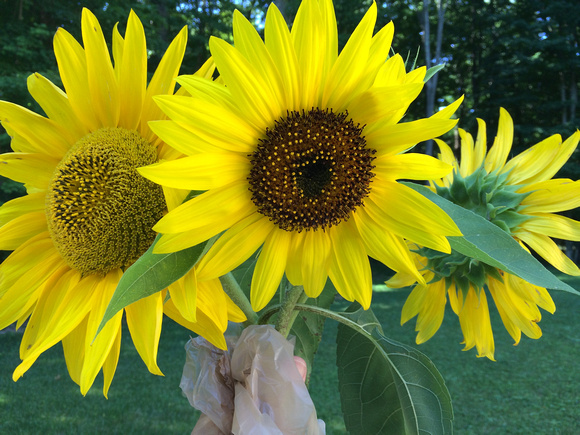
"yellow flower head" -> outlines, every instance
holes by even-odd
[[[9,102],[0,101],[0,120],[12,138],[12,153],[0,155],[0,175],[25,183],[28,195],[5,203],[0,209],[0,250],[15,250],[0,266],[0,329],[16,321],[19,327],[28,319],[20,350],[22,362],[13,373],[14,380],[19,379],[45,350],[62,341],[69,373],[85,395],[102,367],[106,395],[116,368],[120,349],[122,312],[118,313],[94,339],[105,310],[124,271],[149,248],[157,234],[151,228],[182,193],[166,189],[167,203],[162,188],[139,176],[136,167],[178,157],[179,153],[163,143],[149,128],[148,121],[162,118],[163,114],[153,101],[155,95],[172,94],[185,49],[187,34],[185,27],[171,44],[148,85],[146,40],[142,25],[133,11],[129,16],[125,38],[115,29],[113,33],[113,66],[98,20],[85,8],[82,15],[83,48],[65,29],[58,29],[54,39],[55,54],[66,94],[38,73],[28,78],[29,91],[48,116],[44,117]],[[168,289],[172,298],[164,306],[170,317],[204,335],[218,346],[225,347],[223,335],[229,317],[240,320],[244,316],[227,299],[216,279],[197,283],[194,270]],[[156,361],[166,291],[141,300],[126,308],[127,321],[135,346],[151,372],[161,374]],[[209,62],[198,74],[211,76],[212,68]]]
[[[444,142],[437,140],[440,150],[440,159],[454,166],[454,172],[432,184],[440,195],[486,218],[513,236],[525,249],[530,248],[563,273],[580,276],[580,270],[558,247],[551,237],[576,241],[580,240],[580,222],[553,213],[572,209],[580,205],[580,182],[567,179],[551,179],[573,153],[580,139],[580,132],[576,132],[563,143],[560,135],[554,135],[542,141],[506,162],[513,143],[513,122],[507,111],[500,109],[498,132],[492,147],[486,154],[486,124],[478,118],[479,130],[475,142],[470,134],[459,128],[461,143],[461,163],[457,162],[451,149]],[[505,327],[518,345],[522,332],[530,338],[539,338],[542,332],[537,324],[541,319],[540,307],[551,313],[555,312],[555,305],[546,289],[532,284],[520,278],[454,252],[448,255],[434,252],[422,246],[414,246],[415,259],[424,276],[425,283],[419,283],[412,291],[403,308],[402,324],[417,315],[417,344],[426,341],[438,330],[443,319],[447,293],[451,307],[459,318],[466,350],[476,347],[479,356],[494,359],[494,341],[491,327],[486,293],[491,294]],[[410,274],[399,273],[386,283],[392,287],[411,285],[416,280]]]
[[[274,295],[284,273],[293,285],[303,285],[307,296],[318,297],[328,277],[347,300],[357,300],[367,309],[371,303],[372,285],[368,254],[398,271],[408,271],[421,280],[403,238],[449,252],[446,236],[460,234],[456,226],[443,211],[406,186],[397,183],[397,179],[426,179],[444,176],[452,167],[425,155],[402,154],[417,143],[448,131],[457,122],[449,119],[461,100],[430,118],[399,124],[409,105],[421,91],[426,70],[422,67],[407,74],[401,56],[388,57],[394,30],[392,22],[373,35],[377,13],[376,4],[372,5],[339,55],[337,28],[332,0],[304,0],[299,9],[290,32],[277,6],[272,4],[267,12],[264,41],[239,11],[234,13],[234,46],[218,38],[210,38],[210,48],[222,80],[213,83],[193,77],[180,77],[178,81],[192,97],[171,96],[155,98],[170,120],[151,123],[151,127],[164,141],[190,157],[139,169],[142,175],[166,187],[208,191],[167,214],[154,228],[163,235],[156,247],[158,252],[172,252],[191,246],[225,231],[201,261],[206,277],[217,277],[232,270],[260,249],[252,280],[251,301],[255,311],[262,309]]]

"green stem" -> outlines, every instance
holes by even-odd
[[[250,302],[236,280],[231,272],[219,278],[225,292],[239,308],[243,311],[247,318],[247,319],[243,324],[247,326],[257,323],[258,315],[253,310]]]
[[[334,320],[347,326],[359,332],[367,333],[363,327],[350,319],[342,315],[327,309],[322,308],[312,305],[298,303],[294,305],[293,310],[295,312],[301,311],[313,313],[326,318]],[[282,312],[280,304],[268,308],[262,312],[260,319],[260,324],[267,323],[268,319],[279,311]]]
[[[297,316],[298,312],[294,310],[294,308],[298,302],[302,300],[305,295],[304,290],[302,286],[293,286],[286,294],[285,300],[279,312],[279,313],[275,328],[279,332],[285,337],[287,337],[294,322]]]
[[[353,328],[353,324],[359,327],[354,329],[365,329],[358,325],[351,320],[341,315],[330,310],[311,305],[302,304],[298,304],[293,308],[297,311],[302,311],[314,313],[321,316],[331,319],[344,324],[352,328]]]

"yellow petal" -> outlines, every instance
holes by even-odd
[[[524,212],[532,214],[535,213],[550,213],[570,210],[580,206],[580,181],[573,182],[566,179],[553,179],[528,185],[525,188],[519,189],[518,193],[523,193],[532,192],[522,200],[521,205],[525,206]]]
[[[376,82],[375,78],[378,72],[387,61],[389,57],[389,53],[394,35],[394,25],[392,21],[388,23],[373,36],[369,56],[369,62],[367,68],[371,73],[367,79],[370,80],[369,84],[374,82],[376,86]]]
[[[422,344],[431,338],[437,331],[441,325],[444,317],[446,300],[445,280],[440,280],[427,286],[424,304],[418,316],[416,328],[418,332],[416,339],[416,344]]]
[[[51,276],[47,282],[48,291],[44,291],[39,297],[23,336],[20,347],[20,358],[24,360],[31,356],[32,361],[24,371],[29,367],[32,363],[42,352],[58,342],[59,340],[49,340],[47,344],[46,335],[50,336],[51,331],[47,329],[53,318],[61,309],[61,304],[65,300],[70,289],[76,286],[80,279],[80,275],[78,272],[66,267],[62,267],[59,271]],[[17,379],[24,373],[22,371]],[[19,371],[16,369],[15,374]]]
[[[187,40],[187,27],[183,27],[179,33],[174,39],[163,56],[147,88],[142,108],[140,131],[141,135],[151,142],[153,135],[148,126],[148,121],[160,119],[163,119],[163,112],[153,100],[153,96],[168,94],[172,94],[175,86],[175,78],[178,74],[185,51]]]
[[[94,131],[98,129],[100,125],[93,109],[91,97],[88,84],[88,76],[85,52],[78,42],[66,31],[62,28],[58,28],[54,38],[54,50],[59,69],[61,79],[67,94],[67,96],[75,114],[79,118],[89,131]]]
[[[113,350],[118,336],[121,332],[121,322],[123,314],[123,309],[110,320],[107,323],[96,337],[95,336],[102,319],[107,306],[122,275],[121,270],[115,270],[110,272],[101,280],[95,293],[95,297],[93,300],[93,307],[88,317],[84,363],[80,379],[80,384],[81,394],[86,395],[93,383],[98,373],[101,369],[109,354]]]
[[[113,28],[113,35],[112,48],[114,67],[115,75],[117,80],[121,79],[120,78],[123,62],[123,54],[125,42],[118,29],[118,21]]]
[[[84,8],[82,14],[82,29],[83,41],[85,49],[88,83],[92,102],[92,106],[102,126],[114,127],[118,126],[120,105],[119,88],[114,72],[108,50],[99,22],[92,12]],[[128,57],[128,53],[124,53],[124,57]]]
[[[425,305],[425,301],[427,294],[428,289],[426,285],[416,285],[412,290],[406,300],[402,309],[401,316],[401,325],[402,325],[411,319],[419,314]]]
[[[493,144],[487,155],[484,165],[487,172],[490,173],[495,170],[499,170],[504,166],[512,146],[513,138],[513,121],[506,109],[500,108],[500,114],[499,119],[498,132]]]
[[[462,309],[464,304],[463,295],[461,290],[457,290],[454,284],[451,284],[448,290],[448,294],[450,305],[455,314],[458,315]]]
[[[238,105],[241,113],[247,114],[247,121],[261,130],[271,126],[272,119],[278,119],[282,114],[282,109],[278,103],[276,96],[269,87],[260,80],[260,74],[252,64],[235,48],[221,39],[211,37],[209,43],[210,49],[219,71]]]
[[[321,42],[320,48],[323,50],[321,54],[323,62],[322,63],[322,77],[325,78],[336,61],[338,54],[338,32],[334,6],[332,0],[319,0],[318,5],[320,9],[320,14],[321,34],[324,39],[324,43]]]
[[[345,103],[349,114],[355,122],[368,125],[369,127],[365,129],[366,134],[372,130],[372,123],[377,122],[381,124],[394,124],[399,121],[401,116],[400,111],[406,111],[412,101],[414,101],[420,93],[423,87],[422,83],[417,84],[413,83],[409,84],[385,87],[374,87],[358,94]]]
[[[158,241],[154,248],[154,253],[166,253],[175,252],[194,246],[211,238],[216,235],[216,225],[212,224],[209,224],[187,231],[174,234],[164,234]],[[220,223],[218,227],[222,229],[218,233],[233,225],[237,219],[237,218],[232,222],[228,221]]]
[[[243,178],[251,169],[250,162],[246,156],[232,153],[203,153],[201,154],[138,168],[139,173],[155,183],[168,187],[190,190],[207,190],[222,187]]]
[[[580,270],[559,248],[549,237],[541,234],[532,233],[522,229],[518,229],[514,234],[514,236],[520,239],[547,261],[559,270],[570,275],[576,276],[580,275]]]
[[[281,76],[278,71],[278,68],[255,28],[238,10],[235,10],[233,16],[233,32],[235,47],[257,68],[263,83],[269,87],[271,94],[276,100],[277,107],[289,107],[285,97],[284,85]]]
[[[247,318],[243,311],[236,305],[230,297],[226,293],[227,313],[228,319],[232,322],[239,323],[243,322],[247,320]]]
[[[452,103],[431,116],[430,119],[450,119],[457,110],[463,101],[464,100],[464,96],[462,94],[462,96]]]
[[[209,143],[204,139],[173,121],[164,120],[152,121],[149,124],[150,129],[164,141],[164,142],[175,150],[186,155],[191,155],[202,152],[218,152],[223,149]]]
[[[443,177],[451,172],[452,166],[442,161],[426,155],[414,153],[408,153],[404,154],[394,155],[378,157],[373,161],[375,167],[373,172],[386,180],[393,181],[400,179],[423,180],[429,180]]]
[[[521,329],[517,327],[515,323],[511,319],[509,315],[504,308],[501,303],[499,303],[496,297],[497,290],[496,286],[500,287],[498,291],[505,291],[503,284],[496,281],[492,278],[489,278],[488,283],[488,287],[492,296],[494,299],[496,307],[499,313],[505,328],[513,339],[515,345],[519,344],[521,337]]]
[[[395,235],[374,221],[365,208],[360,208],[354,215],[354,219],[366,249],[370,256],[376,259],[395,271],[400,273],[407,274],[411,277],[411,282],[405,285],[410,285],[417,281],[424,284],[424,279],[416,267],[410,251],[402,238]]]
[[[494,351],[495,349],[493,335],[490,320],[487,299],[484,291],[480,291],[479,299],[474,289],[470,289],[467,294],[465,302],[462,309],[459,314],[460,325],[464,335],[465,346],[464,350],[469,350],[475,346],[478,352],[478,357],[486,357],[494,361]]]
[[[474,150],[474,168],[479,168],[483,163],[485,159],[487,148],[486,123],[481,119],[477,118],[478,128],[478,133],[476,139]]]
[[[14,373],[19,378],[41,353],[59,342],[75,330],[86,316],[91,307],[90,301],[99,278],[93,274],[79,281],[80,276],[78,272],[71,270],[52,285],[50,291],[46,293],[46,298],[42,298],[37,306],[33,315],[30,319],[27,329],[36,330],[36,334],[29,337],[23,337],[21,354],[24,360]]]
[[[27,271],[51,257],[58,256],[48,232],[40,234],[26,242],[7,257],[0,265],[0,282],[2,282],[2,286],[0,286],[0,299],[5,293],[20,277],[25,275]]]
[[[303,280],[304,291],[309,297],[314,298],[318,297],[324,288],[328,277],[328,273],[330,265],[331,247],[331,241],[328,233],[318,230],[311,230],[306,232],[304,239],[302,253],[302,264],[301,269]]]
[[[179,324],[201,336],[220,349],[227,349],[227,345],[223,333],[224,331],[220,330],[206,314],[202,312],[197,312],[197,322],[190,322],[184,319],[174,305],[171,298],[164,303],[164,313],[170,318]]]
[[[44,211],[40,212],[32,212],[16,218],[0,228],[0,250],[13,250],[17,248],[23,243],[33,237],[47,230],[46,215]]]
[[[8,153],[0,155],[0,175],[25,184],[41,189],[46,189],[52,178],[54,170],[60,160],[42,154]]]
[[[220,331],[225,331],[228,323],[228,312],[226,295],[219,279],[213,279],[205,281],[198,280],[197,303],[197,311],[196,316],[202,313],[208,317],[217,326]]]
[[[504,275],[504,281],[507,280],[510,290],[514,292],[522,299],[530,301],[547,311],[553,314],[556,309],[554,302],[549,293],[545,288],[534,285],[514,275],[505,273]]]
[[[42,292],[47,281],[54,273],[58,273],[58,270],[63,267],[63,261],[53,248],[49,251],[49,255],[41,262],[31,269],[25,268],[21,269],[21,274],[10,287],[3,287],[3,294],[0,300],[0,327],[4,328],[17,320],[33,306]],[[30,261],[27,266],[31,265]]]
[[[461,140],[461,155],[460,174],[462,177],[466,177],[472,173],[478,168],[476,165],[475,158],[473,137],[463,129],[458,129]]]
[[[27,83],[29,92],[42,108],[48,118],[61,127],[60,134],[66,139],[69,144],[73,144],[80,138],[89,133],[87,128],[77,116],[70,103],[68,96],[60,89],[47,79],[38,73],[34,73],[28,77]],[[34,133],[41,133],[37,131]]]
[[[285,272],[288,279],[292,285],[296,286],[303,285],[302,268],[302,255],[304,240],[306,232],[293,233],[292,238],[290,243],[286,269]]]
[[[81,323],[62,339],[62,343],[67,369],[72,380],[79,385],[84,361],[85,343],[87,338],[86,329],[88,321],[88,315],[81,322]]]
[[[501,306],[503,313],[502,319],[504,324],[514,324],[509,329],[506,325],[508,332],[514,327],[520,330],[526,335],[531,338],[540,338],[542,334],[541,330],[537,324],[540,318],[534,316],[526,301],[521,299],[506,286],[494,280],[496,285],[492,284],[489,288],[492,295],[497,306]],[[517,334],[511,335],[517,343]]]
[[[119,77],[120,116],[119,121],[119,126],[130,130],[134,130],[138,127],[145,97],[147,78],[147,52],[145,35],[142,24],[132,9],[129,15],[125,37],[122,60]]]
[[[300,108],[304,108],[319,107],[321,102],[320,88],[325,68],[325,61],[328,57],[330,52],[328,44],[328,35],[319,23],[325,22],[320,9],[319,4],[316,0],[306,0],[301,3],[294,20],[291,31],[292,40],[297,56],[302,87],[299,91],[301,94]],[[314,45],[312,41],[318,41]]]
[[[283,90],[288,110],[298,110],[300,103],[300,79],[298,61],[287,25],[281,13],[274,3],[271,3],[268,9],[264,31],[266,47],[276,66],[283,84]]]
[[[431,117],[431,118],[392,125],[384,125],[377,123],[371,133],[367,133],[367,128],[364,132],[369,147],[377,150],[377,157],[384,155],[394,155],[405,151],[422,141],[436,137],[441,135],[453,128],[458,120],[439,119]]]
[[[530,232],[544,235],[560,239],[575,241],[580,241],[580,222],[563,216],[552,214],[546,214],[544,215],[536,215],[531,219],[520,224],[520,227]]]
[[[461,234],[449,216],[433,203],[411,189],[397,183],[388,182],[379,187],[379,183],[365,200],[365,206],[373,219],[385,228],[422,246],[426,246],[442,252],[450,252],[450,248],[447,240],[444,235],[456,236]],[[419,214],[417,210],[423,210]]]
[[[129,330],[135,347],[151,373],[158,375],[163,375],[157,364],[157,355],[163,316],[163,301],[161,293],[158,292],[134,302],[125,308]]]
[[[121,344],[121,337],[122,333],[120,328],[118,333],[109,353],[103,364],[103,394],[105,398],[108,398],[108,391],[112,382],[113,377],[116,370],[117,364],[119,359]]]
[[[332,253],[330,271],[329,275],[338,292],[346,299],[351,301],[355,300],[361,304],[364,309],[369,309],[372,296],[372,282],[370,265],[366,251],[359,234],[353,222],[349,220],[329,229],[332,242]]]
[[[155,225],[154,230],[160,233],[176,233],[195,229],[212,223],[216,226],[214,235],[226,229],[234,223],[251,214],[255,209],[247,183],[246,179],[242,181],[208,191],[190,200],[173,210],[165,216]]]
[[[377,16],[377,8],[374,2],[365,14],[363,18],[352,33],[329,73],[325,85],[322,98],[322,107],[332,107],[341,112],[346,106],[348,100],[361,91],[360,85],[363,80],[363,75],[369,73],[367,64],[372,40],[372,36]],[[388,55],[388,50],[384,54],[385,60]]]
[[[244,262],[262,245],[268,236],[275,228],[268,218],[258,213],[254,213],[249,216],[241,220],[230,228],[222,235],[218,239],[200,261],[197,266],[198,274],[199,278],[203,280],[217,278],[224,275],[233,270]]]
[[[175,306],[183,317],[187,320],[192,322],[196,322],[197,283],[196,274],[196,268],[193,268],[181,278],[169,286],[168,290]]]
[[[29,194],[22,197],[16,198],[6,202],[0,207],[0,226],[2,226],[14,219],[29,213],[43,211],[45,206],[45,192],[40,192],[38,193]]]
[[[62,127],[58,125],[52,120],[39,115],[25,108],[9,102],[4,101],[0,101],[0,120],[3,126],[11,136],[20,136],[23,140],[19,142],[19,149],[13,146],[13,150],[17,152],[35,153],[41,155],[50,156],[55,159],[61,159],[71,146],[66,134],[62,132]]]
[[[154,99],[163,110],[165,114],[196,137],[214,147],[224,150],[245,153],[253,152],[256,148],[257,136],[253,127],[244,119],[237,115],[230,109],[219,104],[191,97],[175,96],[159,96]]]
[[[373,85],[378,87],[385,86],[390,86],[399,85],[402,83],[406,76],[405,66],[403,58],[398,54],[394,54],[383,64],[377,74]]]
[[[257,312],[264,308],[271,299],[277,290],[285,270],[292,233],[275,228],[269,235],[265,241],[255,267],[252,279],[250,297],[253,310]]]
[[[519,184],[530,183],[530,180],[540,181],[550,179],[561,167],[568,159],[574,150],[576,146],[561,150],[561,139],[560,135],[553,135],[521,153],[509,161],[502,170],[503,173],[507,173],[507,179],[510,184]]]

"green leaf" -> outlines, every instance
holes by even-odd
[[[440,374],[432,362],[422,353],[385,337],[377,320],[372,311],[359,309],[352,313],[342,313],[348,320],[341,323],[338,328],[337,341],[337,363],[342,410],[347,430],[354,434],[452,434],[453,413],[450,395]]]
[[[462,237],[448,237],[452,249],[464,255],[475,259],[519,277],[533,284],[544,288],[562,290],[579,295],[580,293],[567,284],[560,280],[548,270],[535,258],[523,248],[519,244],[513,237],[489,221],[467,209],[457,205],[433,192],[424,186],[409,182],[401,183],[420,193],[444,210],[454,221],[462,232]]]
[[[107,322],[118,312],[125,307],[138,300],[163,290],[187,273],[207,251],[213,243],[213,239],[181,251],[165,254],[154,254],[153,249],[160,236],[158,235],[151,247],[132,265],[124,272],[110,301],[97,331],[97,335]]]
[[[300,311],[290,331],[290,335],[296,336],[295,355],[299,356],[304,359],[307,364],[308,372],[306,383],[308,385],[314,358],[321,340],[326,318],[310,312]],[[316,299],[310,298],[305,302],[308,305],[324,308],[329,308],[335,299],[336,291],[330,280],[327,280],[326,286],[321,294]]]

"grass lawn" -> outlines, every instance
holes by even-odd
[[[440,330],[431,340],[418,348],[433,360],[445,379],[454,402],[455,433],[462,434],[575,434],[580,430],[580,371],[576,368],[580,357],[580,335],[576,333],[580,326],[580,298],[561,292],[552,292],[557,306],[556,315],[545,314],[540,325],[545,335],[537,341],[524,337],[518,346],[514,347],[495,310],[492,320],[496,341],[496,362],[475,358],[475,350],[462,353],[461,334],[456,316],[449,310]],[[18,331],[0,333],[0,434],[90,434],[94,433],[131,434],[189,434],[197,417],[178,387],[185,356],[183,346],[190,333],[167,319],[164,325],[159,352],[159,364],[166,377],[150,375],[138,356],[125,328],[119,365],[107,400],[101,395],[102,380],[100,376],[86,397],[82,397],[77,386],[69,379],[60,344],[43,354],[22,379],[15,383],[11,380],[12,370],[19,364],[18,351],[21,335]],[[312,396],[320,417],[326,421],[328,435],[345,433],[341,418],[334,360],[336,325],[328,322],[322,345],[316,357],[315,368],[311,381]],[[386,335],[406,344],[414,344],[414,320],[403,326],[399,325],[400,312],[408,291],[376,291],[373,301],[373,310],[382,323]],[[569,283],[580,289],[580,280]]]

